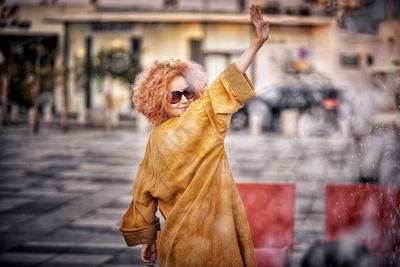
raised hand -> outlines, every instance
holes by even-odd
[[[250,8],[250,17],[251,21],[255,28],[256,35],[254,39],[251,43],[249,48],[242,53],[235,61],[235,63],[239,70],[244,73],[248,68],[251,63],[252,63],[257,52],[263,45],[267,41],[269,34],[269,22],[264,20],[260,9],[258,6],[252,5]]]
[[[267,41],[269,34],[269,22],[264,20],[259,6],[251,5],[250,10],[250,17],[251,21],[255,28],[256,34],[256,42],[260,45],[261,45],[266,41]]]

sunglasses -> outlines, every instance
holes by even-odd
[[[180,92],[181,91],[173,91],[171,92],[172,96],[171,100],[171,104],[175,104],[180,102],[183,94],[187,100],[192,99],[194,96],[194,90],[193,88],[189,86],[190,87],[185,88],[184,91]]]

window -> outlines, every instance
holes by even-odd
[[[340,65],[346,68],[358,68],[359,66],[359,56],[358,54],[352,55],[340,54]]]
[[[202,45],[202,41],[200,40],[191,40],[191,60],[196,62],[202,65],[203,65],[203,60]]]
[[[390,36],[387,38],[388,48],[391,53],[394,53],[396,48],[395,49],[396,45],[396,41],[394,37],[392,36]]]
[[[175,0],[164,0],[164,5],[167,6],[173,6],[177,5],[177,2],[179,1]]]
[[[371,66],[374,65],[374,59],[373,55],[369,54],[367,54],[366,57],[366,62],[367,66]]]
[[[142,41],[141,38],[138,38],[135,37],[131,38],[131,45],[132,53],[135,55],[139,55],[141,50]]]

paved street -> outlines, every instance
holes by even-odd
[[[142,157],[147,139],[147,134],[127,129],[107,133],[98,129],[76,129],[65,134],[56,129],[46,128],[38,135],[31,135],[25,128],[5,129],[0,135],[0,234],[0,266],[100,266],[104,267],[141,266],[138,248],[127,248],[118,230],[119,221],[131,198],[130,193],[132,180]],[[293,265],[296,266],[304,252],[316,239],[323,239],[324,229],[324,185],[331,182],[347,182],[354,181],[357,173],[354,143],[339,139],[316,139],[300,140],[269,135],[252,136],[244,132],[229,134],[226,140],[226,148],[236,181],[245,181],[295,182],[297,187]]]

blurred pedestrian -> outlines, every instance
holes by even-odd
[[[254,88],[245,73],[257,52],[269,37],[269,23],[264,21],[259,7],[253,6],[250,9],[250,19],[255,28],[256,35],[249,48],[233,63],[224,70],[208,89],[204,90],[206,86],[206,77],[201,67],[194,63],[175,60],[157,61],[142,72],[136,80],[133,87],[134,93],[133,100],[139,112],[143,113],[154,125],[149,137],[143,161],[141,162],[133,187],[133,197],[129,207],[123,218],[120,229],[129,247],[142,244],[141,259],[147,266],[153,266],[158,256],[160,266],[255,266],[255,258],[251,235],[243,206],[235,185],[224,147],[224,141],[232,114],[242,107],[244,103],[255,95]],[[155,214],[158,208],[166,220],[160,232],[160,223]]]
[[[391,91],[390,86],[380,86],[374,83],[374,86],[365,88],[355,96],[353,101],[354,113],[350,121],[351,122],[353,135],[358,147],[358,152],[360,172],[359,181],[367,183],[376,183],[398,185],[400,181],[400,166],[399,162],[400,158],[400,113],[396,110],[395,97],[395,93]]]

